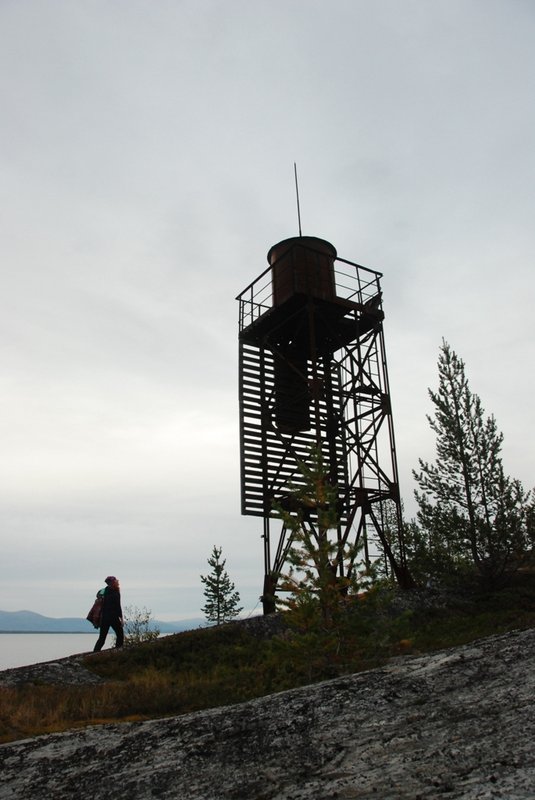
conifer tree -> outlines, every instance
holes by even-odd
[[[443,570],[457,571],[474,564],[480,576],[492,583],[525,552],[528,539],[530,493],[526,494],[520,482],[505,475],[500,454],[503,440],[493,416],[486,416],[480,398],[471,391],[465,372],[465,364],[443,339],[438,362],[439,384],[437,392],[429,390],[429,395],[434,406],[434,417],[428,416],[429,425],[436,435],[436,462],[430,464],[419,459],[419,471],[413,473],[420,490],[414,493],[419,506],[418,518],[429,546],[439,554]]]
[[[307,460],[299,464],[302,481],[300,485],[292,486],[284,509],[279,503],[273,506],[284,523],[290,535],[290,545],[287,555],[287,560],[290,566],[289,572],[281,577],[282,589],[291,594],[289,601],[280,601],[283,606],[295,611],[300,609],[309,614],[316,609],[319,613],[322,626],[334,627],[342,608],[340,600],[351,590],[356,591],[356,577],[337,577],[336,570],[339,562],[353,566],[358,550],[354,545],[340,542],[337,536],[329,537],[329,533],[338,527],[337,496],[336,488],[331,485],[320,448],[313,447]]]
[[[339,520],[337,487],[333,484],[319,447],[313,447],[305,460],[299,464],[300,481],[289,486],[290,492],[278,503],[274,503],[274,509],[284,523],[288,539],[287,561],[289,568],[287,572],[278,576],[280,590],[288,595],[285,599],[278,599],[279,607],[285,610],[285,621],[297,634],[278,640],[276,646],[291,667],[310,681],[321,675],[334,676],[346,671],[348,662],[371,635],[384,643],[390,640],[390,633],[385,630],[374,611],[378,594],[370,590],[372,575],[361,576],[358,561],[360,546],[343,540],[338,534]],[[365,584],[367,589],[366,600],[360,593]]]
[[[201,575],[201,580],[205,587],[204,594],[206,602],[202,610],[207,620],[219,625],[236,617],[243,609],[239,606],[240,596],[225,569],[226,559],[221,560],[222,548],[214,546],[208,564],[212,568],[212,572],[206,576]]]

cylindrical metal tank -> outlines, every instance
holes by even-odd
[[[305,303],[309,299],[332,301],[335,297],[334,263],[337,253],[333,245],[323,239],[305,236],[286,239],[273,246],[268,252],[268,261],[272,267],[273,308],[280,307],[289,299],[301,297]],[[310,348],[309,327],[299,325],[296,331],[287,327],[274,352],[274,377],[275,419],[278,429],[287,433],[309,430],[311,425],[310,412],[309,368],[308,361]]]
[[[296,294],[301,294],[324,300],[332,300],[335,296],[334,262],[337,254],[335,247],[325,240],[316,237],[302,236],[289,238],[276,244],[269,250],[267,258],[272,270],[273,305],[277,307]]]

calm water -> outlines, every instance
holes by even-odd
[[[88,633],[0,633],[0,670],[52,660],[92,650],[97,638],[97,631]],[[104,650],[114,645],[114,638],[112,630],[107,638]]]

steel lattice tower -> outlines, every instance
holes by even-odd
[[[365,559],[382,558],[402,587],[412,584],[404,558],[399,487],[384,337],[380,273],[338,257],[335,248],[323,239],[301,236],[282,241],[268,251],[269,267],[239,295],[239,381],[242,514],[263,517],[264,565],[263,612],[273,611],[279,576],[283,569],[291,543],[291,534],[283,524],[276,540],[271,529],[275,527],[273,502],[283,504],[291,489],[303,482],[300,464],[308,459],[313,448],[321,452],[331,485],[337,488],[339,525],[336,534],[340,553],[348,542],[364,545]],[[334,565],[339,576],[350,574],[354,565],[339,558]],[[388,506],[388,532],[385,521]]]

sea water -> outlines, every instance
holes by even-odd
[[[50,661],[77,654],[92,651],[98,635],[98,631],[86,633],[0,633],[0,670],[34,664],[40,662]],[[104,648],[112,647],[114,643],[114,633],[110,630]]]

